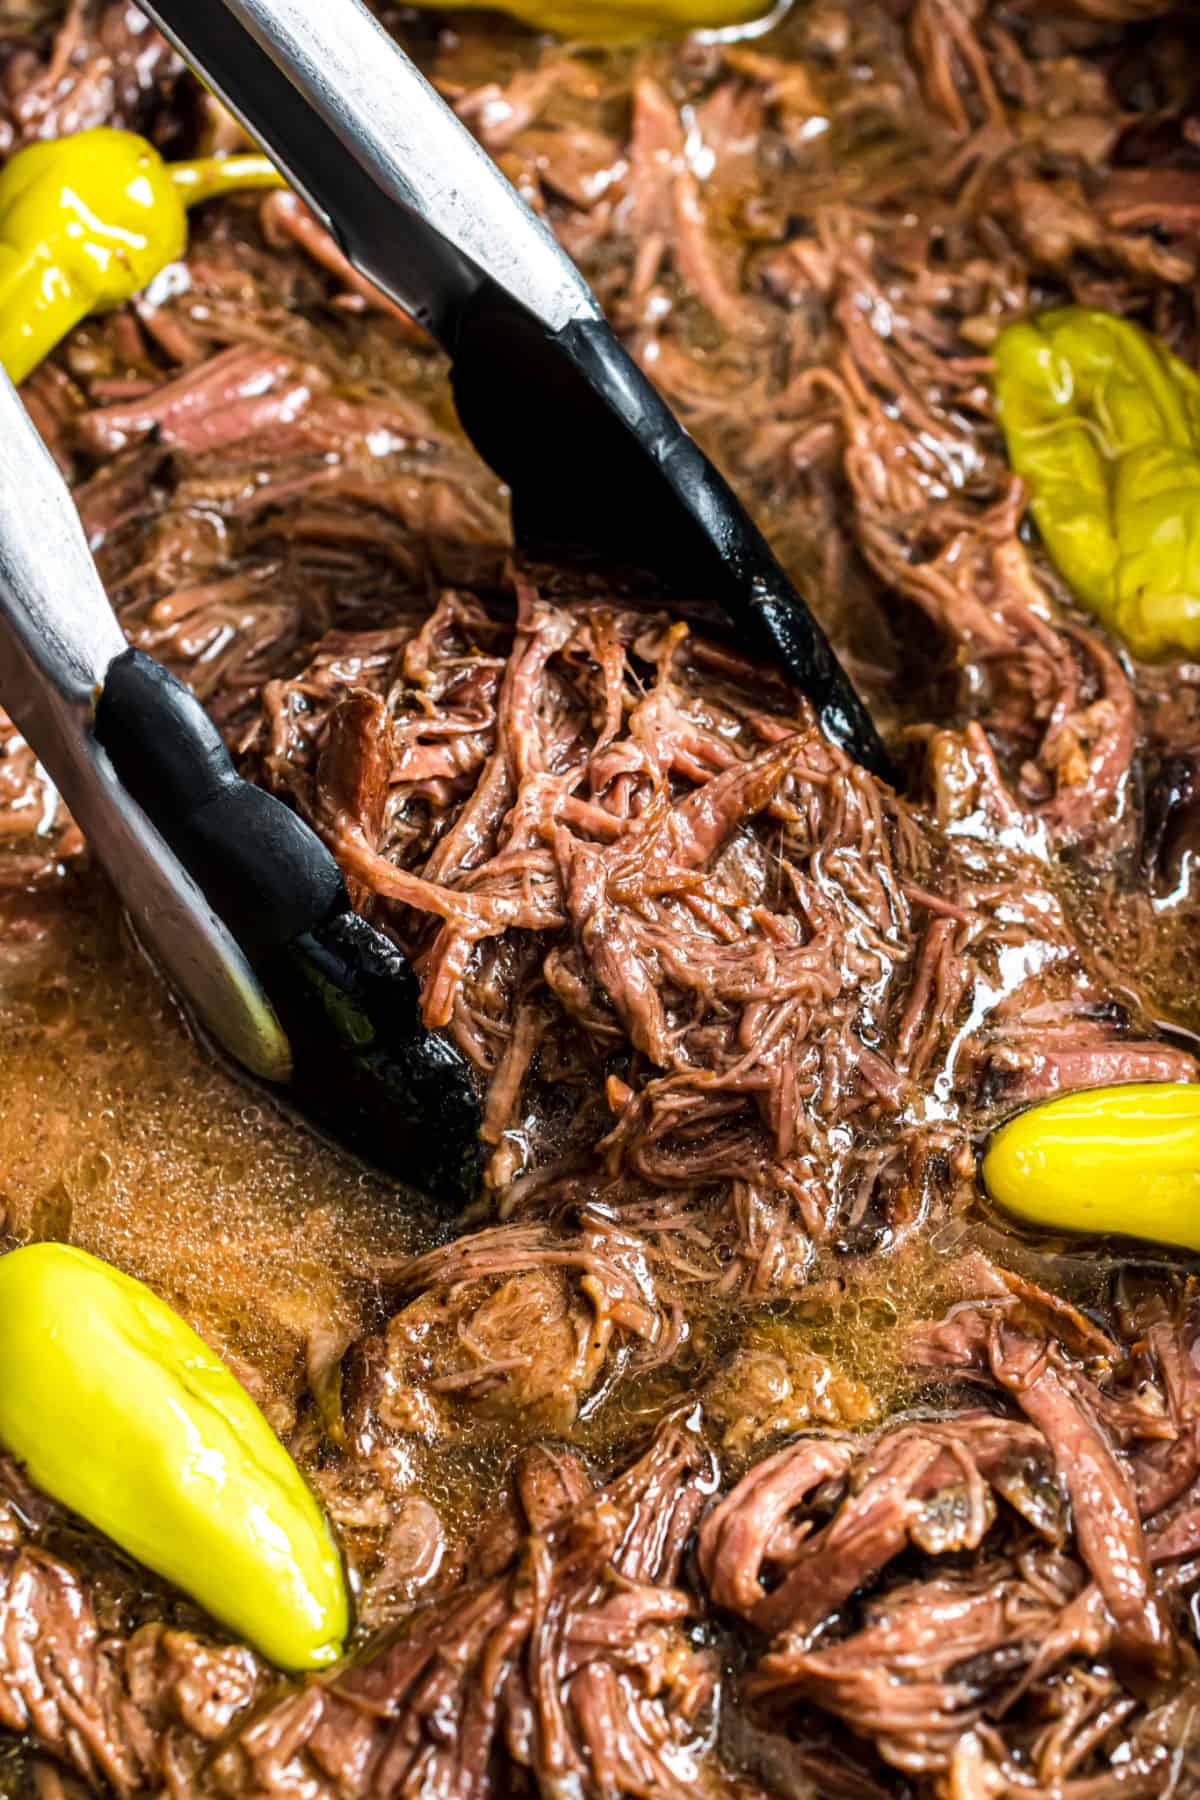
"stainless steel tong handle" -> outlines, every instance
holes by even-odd
[[[10,380],[0,369],[0,701],[31,747],[106,869],[141,940],[207,1030],[243,1065],[266,1080],[286,1080],[291,1052],[274,1012],[241,949],[148,819],[125,790],[92,730],[94,707],[111,663],[128,648],[93,563],[73,500]]]
[[[613,335],[588,287],[558,245],[402,51],[358,0],[141,0],[141,4],[255,136],[336,236],[352,264],[427,326],[450,354],[452,390],[460,422],[479,453],[510,487],[516,543],[540,560],[640,569],[724,607],[746,648],[772,662],[809,698],[829,738],[885,780],[895,779],[888,752],[821,628],[734,493]]]
[[[503,289],[553,333],[575,320],[601,317],[590,290],[553,238],[396,43],[358,0],[140,0],[143,9],[234,112],[342,245],[353,264],[453,350],[455,323],[485,279]],[[408,215],[398,230],[394,207]]]

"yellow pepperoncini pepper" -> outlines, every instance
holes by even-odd
[[[770,10],[770,0],[504,0],[502,10],[533,28],[589,45],[629,45],[654,36],[728,27],[759,19]],[[459,0],[416,0],[419,5],[437,10],[456,4]],[[467,8],[494,10],[498,0],[464,0]]]
[[[296,1466],[242,1386],[192,1329],[148,1288],[77,1248],[41,1242],[0,1256],[0,1442],[26,1467],[32,1480],[147,1566],[188,1592],[207,1610],[285,1669],[317,1668],[338,1658],[349,1624],[343,1568],[322,1513]]]
[[[1018,1115],[994,1134],[984,1156],[982,1172],[987,1193],[1000,1207],[1022,1221],[1048,1230],[1124,1235],[1200,1251],[1200,1085],[1169,1083],[1119,1085],[1067,1094]]]
[[[1096,309],[1065,307],[1005,328],[994,349],[998,408],[1011,463],[1029,487],[1031,510],[1048,552],[1082,604],[1093,611],[1141,657],[1155,657],[1175,649],[1200,654],[1200,376],[1138,325]]]
[[[0,360],[14,382],[23,380],[75,324],[91,312],[108,310],[131,298],[163,268],[182,255],[187,245],[186,209],[197,202],[228,192],[283,185],[269,159],[255,153],[168,164],[144,138],[126,131],[100,128],[22,148],[0,171]]]

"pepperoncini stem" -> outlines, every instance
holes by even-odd
[[[191,1327],[147,1287],[73,1246],[39,1242],[0,1256],[0,1443],[26,1467],[33,1482],[148,1567],[183,1589],[211,1613],[285,1669],[316,1669],[338,1659],[348,1628],[348,1601],[342,1563],[321,1510],[298,1469],[245,1389]]]
[[[266,156],[256,153],[222,156],[213,156],[168,164],[166,170],[187,208],[203,201],[245,191],[286,187],[286,181]]]
[[[1017,1116],[993,1134],[983,1157],[982,1176],[988,1195],[1003,1210],[1027,1224],[1049,1230],[1127,1236],[1200,1251],[1200,1084],[1159,1083],[1125,1085],[1066,1094]]]
[[[282,185],[268,158],[255,154],[208,158],[169,167],[150,143],[132,132],[100,128],[22,148],[0,171],[0,361],[14,381],[21,382],[75,325],[90,313],[108,310],[133,297],[162,269],[183,255],[187,244],[186,208],[217,195]]]

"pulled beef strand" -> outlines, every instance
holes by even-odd
[[[577,1785],[589,1772],[611,1795],[679,1795],[708,1786],[718,1673],[712,1653],[692,1648],[683,1629],[695,1603],[676,1583],[684,1546],[716,1478],[712,1458],[689,1423],[666,1420],[643,1458],[596,1493],[579,1461],[531,1453],[519,1475],[524,1532],[494,1534],[487,1553],[499,1567],[463,1587],[451,1602],[414,1617],[343,1670],[284,1692],[250,1652],[155,1623],[133,1627],[140,1602],[123,1569],[106,1569],[92,1583],[32,1540],[57,1514],[5,1464],[0,1555],[0,1718],[9,1728],[34,1734],[42,1746],[88,1780],[126,1797],[142,1792],[240,1796],[443,1795],[470,1800],[513,1792],[510,1776],[535,1767],[546,1781]]]
[[[1151,0],[869,0],[853,8],[811,0],[765,38],[645,46],[610,62],[465,18],[449,33],[396,20],[433,79],[578,261],[636,355],[711,453],[739,479],[913,772],[899,799],[829,748],[794,695],[705,628],[583,580],[510,567],[503,499],[454,426],[441,359],[413,323],[366,292],[314,218],[284,194],[197,210],[188,259],[129,308],[87,323],[25,386],[27,402],[75,494],[127,634],[190,679],[248,771],[309,817],[340,859],[354,898],[415,960],[427,1019],[463,1049],[483,1089],[493,1217],[379,1275],[389,1317],[357,1344],[312,1334],[293,1441],[350,1547],[364,1536],[359,1639],[333,1676],[287,1684],[101,1554],[5,1467],[0,1525],[0,1720],[95,1790],[274,1797],[738,1794],[919,1795],[930,1800],[1116,1800],[1197,1794],[1195,1587],[1200,1575],[1200,1403],[1195,1302],[1172,1292],[1097,1323],[1000,1269],[964,1266],[965,1303],[914,1336],[910,1361],[930,1379],[920,1406],[891,1419],[844,1383],[845,1410],[773,1402],[801,1363],[739,1349],[725,1369],[762,1372],[761,1412],[731,1420],[730,1383],[707,1383],[729,1467],[723,1495],[702,1420],[671,1415],[636,1459],[594,1434],[644,1403],[657,1413],[750,1307],[782,1319],[812,1278],[927,1239],[971,1200],[975,1143],[1011,1107],[1088,1083],[1197,1078],[1193,1058],[1160,1036],[1130,944],[1195,911],[1188,831],[1200,708],[1197,668],[1134,666],[1077,610],[1029,533],[993,416],[987,350],[1005,320],[1068,298],[1142,320],[1195,362],[1200,85],[1182,13]],[[74,0],[57,26],[0,43],[0,149],[101,123],[142,129],[168,152],[237,141],[125,0]],[[0,725],[0,880],[15,950],[34,934],[38,896],[83,849],[25,744]],[[414,1458],[501,1445],[509,1464],[494,1513],[465,1535],[413,1482]]]
[[[149,1792],[191,1792],[208,1749],[269,1684],[270,1675],[248,1648],[213,1642],[188,1624],[144,1623],[146,1598],[127,1568],[108,1554],[92,1555],[90,1568],[79,1570],[42,1540],[51,1526],[64,1536],[62,1517],[7,1459],[0,1461],[0,1724],[26,1736],[97,1790],[126,1797]]]
[[[510,1793],[522,1770],[535,1771],[541,1792],[578,1790],[585,1780],[611,1796],[680,1796],[706,1788],[717,1678],[714,1656],[691,1646],[683,1629],[694,1603],[676,1584],[684,1547],[715,1477],[711,1457],[686,1422],[667,1421],[644,1457],[614,1483],[580,1499],[576,1483],[544,1485],[528,1532],[502,1571],[406,1626],[343,1673],[273,1703],[243,1725],[211,1764],[211,1792],[238,1795],[444,1795],[469,1800]]]
[[[622,1064],[609,1118],[591,1125],[608,1172],[681,1188],[724,1176],[790,1196],[808,1238],[828,1238],[854,1185],[855,1150],[838,1151],[841,1123],[872,1131],[871,1152],[911,1127],[922,1082],[975,1109],[989,1082],[1024,1096],[1055,1090],[1072,1060],[1089,1059],[1090,1080],[1191,1076],[1187,1054],[1136,1037],[1126,1011],[1112,1009],[1034,860],[973,841],[966,851],[924,810],[903,805],[823,741],[807,716],[754,670],[662,616],[584,599],[547,598],[520,577],[516,628],[451,591],[422,623],[390,635],[385,658],[340,632],[293,682],[272,684],[270,731],[259,738],[260,775],[305,812],[419,964],[427,1022],[445,1027],[492,1084],[488,1115],[492,1138],[526,1114],[540,1069]],[[332,750],[312,755],[325,732],[351,767],[376,762],[370,806],[332,774]],[[351,700],[326,696],[332,666],[356,665],[359,750],[350,750]],[[1024,1030],[1035,990],[1054,1012],[1054,1031]],[[511,1140],[492,1173],[498,1192],[515,1185]],[[1001,992],[983,993],[997,961],[1013,971]]]
[[[1171,1697],[1171,1676],[1192,1692],[1200,1669],[1187,1604],[1199,1576],[1200,1517],[1195,1498],[1195,1417],[1200,1398],[1194,1304],[1157,1300],[1154,1321],[1130,1321],[1128,1340],[1114,1343],[1073,1308],[976,1260],[965,1272],[986,1291],[914,1333],[912,1355],[941,1379],[968,1380],[1026,1415],[975,1410],[896,1421],[866,1438],[809,1434],[752,1469],[703,1520],[699,1539],[700,1570],[715,1604],[748,1618],[772,1639],[744,1680],[744,1702],[778,1720],[786,1707],[815,1706],[842,1720],[892,1767],[914,1777],[944,1774],[969,1792],[1109,1794],[1108,1786],[1070,1780],[1102,1746],[1117,1747],[1111,1793],[1157,1793],[1173,1768],[1187,1793],[1197,1778],[1193,1735]],[[1181,1457],[1189,1485],[1168,1502]]]

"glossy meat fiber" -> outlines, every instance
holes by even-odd
[[[1025,1101],[1104,1082],[1194,1079],[1198,668],[1134,663],[1077,609],[1037,546],[993,416],[988,346],[1013,317],[1070,300],[1136,318],[1195,367],[1200,229],[1200,67],[1187,14],[1132,0],[801,0],[770,36],[587,53],[480,18],[386,17],[584,269],[629,346],[747,498],[820,613],[907,771],[899,798],[829,748],[798,701],[715,630],[702,593],[680,611],[508,559],[502,498],[455,431],[442,362],[414,326],[370,297],[290,195],[220,201],[198,216],[187,260],[130,307],[80,327],[24,391],[77,496],[127,633],[189,678],[249,774],[297,807],[334,849],[360,911],[395,937],[419,971],[425,1019],[469,1058],[484,1103],[488,1195],[479,1217],[413,1256],[371,1260],[364,1329],[309,1328],[275,1422],[322,1495],[355,1577],[359,1627],[345,1666],[299,1687],[85,1538],[7,1469],[0,1525],[0,1721],[27,1739],[23,1774],[37,1789],[320,1800],[913,1795],[914,1800],[1094,1800],[1200,1794],[1195,1588],[1200,1577],[1200,1360],[1189,1266],[1016,1238],[978,1214],[974,1157],[989,1128]],[[56,24],[13,17],[0,80],[5,145],[103,123],[136,128],[174,157],[237,141],[126,5],[84,0]],[[82,849],[11,733],[0,761],[2,872],[14,942]]]

